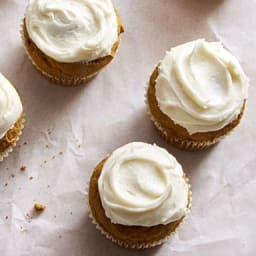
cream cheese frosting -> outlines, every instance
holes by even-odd
[[[224,48],[220,42],[208,42],[203,39],[199,39],[176,47],[167,52],[158,69],[159,74],[155,84],[157,102],[161,111],[177,124],[185,128],[190,135],[199,132],[207,132],[220,130],[237,118],[248,95],[249,81],[236,58]]]
[[[181,166],[172,155],[165,150],[157,146],[139,142],[133,142],[115,150],[105,162],[100,176],[98,182],[98,188],[103,208],[107,217],[115,224],[120,224],[128,226],[143,226],[148,227],[163,224],[167,224],[180,219],[185,216],[187,212],[189,187],[184,178],[184,174]]]
[[[2,139],[5,135],[14,125],[18,120],[22,113],[23,109],[21,101],[19,96],[16,90],[15,89],[7,79],[0,73],[0,139]]]
[[[117,17],[113,6],[111,0],[30,0],[26,10],[25,19],[26,28],[30,37],[40,50],[50,57],[59,62],[70,63],[94,60],[111,54],[112,47],[118,39],[118,28]]]

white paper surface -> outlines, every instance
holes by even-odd
[[[24,12],[26,1],[16,0],[0,0],[0,30],[1,34],[0,61],[0,71],[16,85],[23,99],[26,116],[26,123],[22,138],[15,150],[0,166],[0,256],[44,256],[151,255],[176,255],[180,256],[217,255],[255,255],[256,249],[255,237],[256,233],[256,153],[255,141],[256,137],[255,121],[256,97],[255,83],[256,37],[256,0],[127,0],[114,2],[122,17],[125,28],[118,56],[97,78],[84,87],[68,89],[52,85],[39,75],[25,55],[19,33],[20,25]],[[251,80],[250,97],[247,110],[240,126],[225,140],[211,149],[200,153],[188,153],[177,150],[170,146],[161,139],[147,116],[143,98],[145,85],[156,64],[163,56],[165,51],[171,47],[190,40],[203,37],[209,40],[219,39],[238,57]],[[176,236],[170,241],[160,247],[142,252],[129,251],[116,246],[103,237],[89,221],[85,200],[85,194],[87,183],[94,167],[103,157],[118,147],[132,141],[143,141],[157,144],[166,148],[177,157],[191,180],[193,191],[193,206],[191,216]],[[47,206],[46,210],[37,217],[33,212],[33,206],[36,201]],[[24,164],[27,168],[24,173],[19,170]]]

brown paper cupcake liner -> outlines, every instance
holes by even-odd
[[[101,227],[94,216],[93,216],[89,201],[89,193],[90,179],[87,184],[86,195],[86,202],[88,211],[88,215],[92,222],[96,227],[96,229],[100,231],[100,233],[104,236],[109,240],[121,247],[128,249],[131,249],[140,250],[152,248],[160,245],[166,242],[172,238],[178,231],[185,222],[191,212],[192,204],[192,194],[191,185],[189,181],[188,177],[185,177],[186,183],[188,184],[189,188],[189,200],[187,210],[185,215],[183,218],[174,230],[168,235],[164,238],[150,243],[135,243],[132,245],[128,244],[123,241],[119,240],[115,238]]]
[[[166,131],[156,120],[152,114],[148,105],[147,106],[147,112],[151,120],[156,128],[159,132],[162,137],[168,142],[174,146],[182,150],[191,151],[198,151],[206,149],[212,146],[220,141],[225,137],[229,134],[227,134],[216,138],[216,139],[205,141],[196,141],[188,140],[183,138],[175,137],[169,137],[167,132]]]
[[[21,123],[20,128],[17,134],[17,138],[16,138],[15,142],[13,142],[11,146],[10,146],[2,152],[0,152],[0,162],[1,162],[6,158],[7,158],[10,153],[13,152],[14,149],[17,144],[17,143],[20,139],[20,137],[22,134],[24,126],[25,120],[25,114],[23,114],[21,118]]]

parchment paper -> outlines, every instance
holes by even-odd
[[[256,107],[255,72],[256,48],[256,0],[132,0],[114,1],[116,8],[120,11],[126,30],[122,37],[121,46],[117,57],[97,78],[85,86],[71,89],[59,87],[51,84],[38,74],[24,53],[19,31],[26,4],[25,0],[0,0],[0,71],[16,85],[23,99],[26,116],[26,123],[22,138],[15,150],[0,166],[0,256],[65,256],[130,255],[158,256],[169,255],[188,256],[256,255],[256,217],[255,213],[256,203],[256,145],[255,112]],[[248,108],[240,126],[227,138],[212,149],[199,153],[188,153],[177,150],[165,143],[155,130],[147,116],[143,98],[145,85],[154,67],[170,47],[197,38],[205,38],[209,40],[220,40],[237,56],[251,80],[250,96]],[[103,237],[90,222],[85,202],[86,186],[94,166],[105,156],[119,146],[132,141],[143,141],[157,144],[164,147],[177,157],[191,180],[193,191],[193,206],[191,216],[177,235],[163,246],[142,252],[129,251],[116,246]],[[46,210],[37,216],[33,211],[34,202],[46,205]],[[20,172],[21,166],[26,166],[26,171]]]

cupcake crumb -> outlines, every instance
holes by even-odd
[[[63,155],[63,152],[59,152],[59,155]]]
[[[13,174],[11,174],[11,177],[14,178],[16,176]]]
[[[53,156],[52,159],[55,159],[55,156]]]
[[[31,180],[34,178],[31,176],[28,178]]]
[[[47,145],[44,147],[49,148],[49,146]]]
[[[21,166],[20,169],[20,171],[23,171],[21,172],[26,171],[27,167],[25,166]]]
[[[46,206],[38,203],[36,203],[34,204],[34,208],[37,212],[41,212],[45,210]]]
[[[5,218],[7,221],[9,217],[7,216]]]
[[[24,142],[23,145],[27,145],[27,142]]]
[[[7,187],[8,185],[8,183],[4,183],[6,184],[3,186]]]

